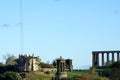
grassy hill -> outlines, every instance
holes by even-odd
[[[54,74],[53,73],[47,74],[46,74],[42,72],[28,72],[30,73],[26,73],[26,78],[23,80],[51,80],[52,76],[54,76]]]
[[[75,71],[67,72],[67,75],[70,77],[77,76],[81,76],[89,71],[85,70],[82,70],[84,71]]]
[[[23,80],[51,80],[52,78],[55,74],[55,72],[50,72],[52,73],[48,74],[41,72],[28,72],[30,73],[26,73],[26,78]],[[88,71],[73,71],[71,72],[67,72],[67,75],[70,77],[72,77],[76,75],[80,75],[78,76],[82,75]]]

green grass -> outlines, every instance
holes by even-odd
[[[30,72],[26,74],[26,78],[23,80],[51,80],[52,76],[54,76],[54,74],[50,73],[51,74],[46,74],[42,72]]]
[[[70,71],[72,72],[67,72],[67,75],[70,77],[77,76],[81,76],[89,71]]]
[[[51,72],[50,74],[46,74],[42,72],[28,72],[30,73],[26,73],[26,78],[23,80],[51,80],[52,78],[55,74],[55,72]],[[88,72],[86,71],[70,71],[72,72],[67,72],[68,77],[72,77],[78,75],[76,76],[81,76],[86,73]]]

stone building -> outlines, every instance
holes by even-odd
[[[93,51],[92,54],[92,67],[100,68],[101,67],[109,67],[110,65],[111,64],[117,61],[120,61],[120,51],[118,50],[116,51]],[[111,59],[110,60],[110,58],[111,58]]]
[[[72,59],[67,59],[65,60],[66,66],[66,70],[71,71],[73,70]]]
[[[22,72],[25,71],[36,71],[40,70],[40,59],[38,55],[38,57],[34,57],[34,55],[19,55],[19,58],[15,61],[17,61],[18,70]]]

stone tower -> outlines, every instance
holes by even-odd
[[[61,56],[58,60],[57,58],[57,71],[55,76],[55,80],[60,80],[62,78],[67,78],[67,74],[65,70],[66,66],[65,59],[64,60]]]

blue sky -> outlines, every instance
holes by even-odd
[[[118,0],[23,0],[23,20],[24,48],[24,53],[22,54],[30,54],[34,53],[36,57],[37,56],[41,56],[42,61],[46,62],[48,61],[52,62],[52,60],[59,57],[59,56],[63,56],[65,58],[69,58],[73,59],[73,62],[74,68],[80,68],[80,66],[89,65],[93,64],[92,63],[92,56],[91,52],[93,51],[100,50],[119,50],[120,48],[120,36],[119,38],[120,32],[120,1]],[[0,0],[0,62],[3,62],[3,55],[7,54],[8,53],[13,54],[16,56],[21,53],[20,40],[20,9],[20,5],[19,0]],[[3,26],[6,25],[8,26]]]

